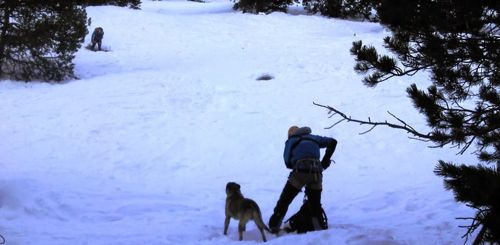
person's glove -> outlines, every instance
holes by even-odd
[[[323,169],[325,169],[329,167],[331,163],[331,160],[330,160],[335,150],[337,143],[338,142],[334,139],[331,139],[331,141],[329,145],[328,145],[322,160],[321,162]]]
[[[331,160],[329,159],[323,158],[321,162],[321,164],[323,168],[324,169],[328,168],[330,166],[331,162]]]

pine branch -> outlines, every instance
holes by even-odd
[[[477,244],[481,244],[483,240],[485,232],[486,232],[486,227],[484,226],[484,222],[481,217],[485,217],[490,212],[486,209],[476,207],[472,205],[468,204],[467,206],[474,209],[478,210],[475,216],[476,217],[459,217],[455,219],[460,220],[472,220],[471,224],[469,225],[462,225],[458,227],[463,228],[467,228],[467,232],[461,238],[465,238],[464,245],[467,244],[468,240],[477,229],[481,226],[482,226],[478,234],[474,240],[473,244],[475,245]]]
[[[471,146],[473,142],[476,138],[476,136],[472,137],[471,138],[465,145],[466,146],[462,148],[457,155],[461,155],[464,154],[467,149]]]

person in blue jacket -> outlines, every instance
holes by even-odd
[[[289,206],[293,200],[305,185],[305,193],[312,207],[314,217],[321,217],[321,206],[322,176],[322,171],[330,166],[330,159],[334,152],[337,144],[336,139],[311,134],[311,129],[308,127],[303,127],[291,126],[288,131],[288,139],[286,142],[283,156],[286,167],[292,170],[285,185],[274,209],[274,213],[270,218],[268,225],[272,233],[278,233]],[[320,159],[320,148],[327,148],[321,161]]]

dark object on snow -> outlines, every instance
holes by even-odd
[[[91,39],[92,47],[91,45],[92,50],[95,50],[95,46],[97,43],[98,47],[98,50],[101,50],[101,46],[104,33],[103,28],[99,27],[97,27],[92,34]]]
[[[100,50],[96,50],[92,48],[92,44],[87,44],[89,45],[85,46],[85,49],[95,52],[109,52],[112,50],[109,47],[103,46],[102,47]]]
[[[271,75],[267,74],[263,74],[259,76],[256,80],[271,80],[275,78]]]
[[[303,204],[297,213],[291,216],[285,223],[288,223],[290,227],[284,229],[289,232],[305,233],[311,231],[324,230],[328,229],[328,219],[326,214],[323,208],[321,206],[321,216],[316,218],[313,214],[312,206],[305,196]]]

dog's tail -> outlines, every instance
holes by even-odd
[[[267,231],[270,232],[270,230],[264,222],[262,217],[262,213],[261,213],[260,209],[256,203],[252,203],[252,207],[253,205],[254,207],[253,211],[254,209],[252,216],[253,214],[253,219],[258,227]]]

